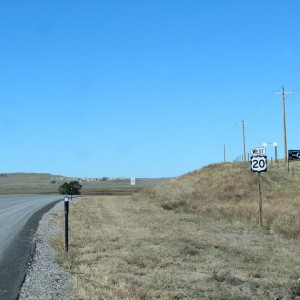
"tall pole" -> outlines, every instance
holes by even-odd
[[[284,158],[285,164],[287,161],[287,143],[286,126],[286,122],[285,105],[285,94],[292,94],[292,92],[285,92],[283,85],[282,87],[282,92],[272,92],[275,94],[282,94],[282,111],[283,123],[284,141]]]
[[[244,120],[242,120],[242,128],[243,140],[243,144],[244,158],[243,160],[245,163],[246,159],[246,152],[245,137],[244,122]]]
[[[285,94],[284,87],[282,87],[282,106],[283,122],[284,138],[284,161],[287,162],[287,144],[286,127],[286,123],[285,106],[285,96],[284,96]]]

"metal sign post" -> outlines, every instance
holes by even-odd
[[[132,194],[134,191],[134,187],[136,183],[136,179],[135,178],[131,178],[130,180],[130,184],[132,188]]]
[[[277,146],[278,146],[277,142],[265,142],[261,145],[266,148],[268,145],[273,145],[273,146],[275,150],[275,161],[277,164],[277,168],[278,166],[277,151]],[[265,153],[264,155],[266,155]]]
[[[65,197],[64,200],[64,205],[65,221],[65,251],[68,252],[68,221],[69,205],[69,197]]]
[[[277,154],[277,148],[278,146],[277,142],[273,142],[273,144],[275,151],[275,162],[278,163]]]

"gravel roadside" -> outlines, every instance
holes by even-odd
[[[64,210],[63,201],[61,201],[45,214],[43,216],[39,223],[38,228],[34,236],[33,241],[35,244],[35,253],[29,265],[25,280],[20,291],[18,300],[31,300],[35,299],[40,300],[68,300],[72,299],[67,293],[71,283],[71,278],[70,274],[56,263],[56,254],[53,248],[48,243],[49,238],[57,233],[58,229],[51,220],[55,217],[58,212]]]

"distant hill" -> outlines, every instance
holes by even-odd
[[[91,180],[67,177],[45,173],[2,173],[0,176],[0,194],[57,194],[59,186],[65,182],[68,182],[74,180],[79,180],[82,187],[81,194],[121,193],[132,193],[133,191],[137,191],[145,187],[153,186],[171,179],[165,178],[159,178],[155,179],[151,178],[136,178],[136,184],[134,187],[130,186],[130,179],[126,178],[110,180]]]

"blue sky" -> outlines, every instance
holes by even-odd
[[[178,176],[206,165],[223,161],[223,149],[226,144],[226,159],[231,162],[243,153],[241,121],[245,120],[246,148],[261,146],[262,142],[278,142],[279,157],[283,157],[283,135],[281,95],[273,95],[272,91],[281,91],[282,86],[295,93],[286,96],[286,110],[288,149],[300,149],[298,130],[300,78],[300,21],[300,2],[296,0],[254,0],[250,1],[226,0],[87,0],[1,0],[0,5],[0,96],[1,100],[0,121],[0,168],[1,172],[42,172],[69,176],[92,177],[169,177]],[[270,145],[267,150],[268,156],[274,156]]]

